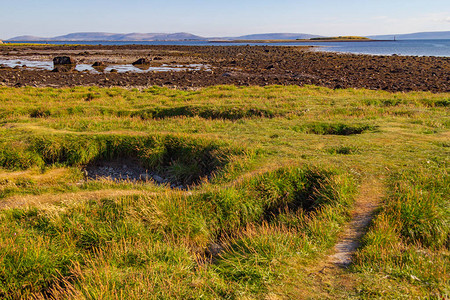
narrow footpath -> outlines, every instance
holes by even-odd
[[[348,292],[354,289],[356,284],[354,276],[347,271],[347,267],[352,263],[353,256],[360,244],[361,240],[366,232],[369,225],[376,213],[377,208],[379,207],[384,196],[384,188],[380,179],[368,179],[361,184],[359,194],[355,200],[354,210],[352,214],[352,219],[345,227],[338,241],[329,255],[315,265],[311,270],[308,276],[308,287],[305,293],[305,299],[339,299],[341,293],[348,296]]]
[[[360,192],[355,202],[355,207],[352,218],[349,224],[346,226],[340,239],[334,248],[334,253],[329,256],[327,262],[338,266],[345,267],[351,264],[353,255],[360,244],[361,239],[365,233],[368,226],[380,204],[383,195],[383,186],[379,180],[371,180],[362,184],[360,188]]]

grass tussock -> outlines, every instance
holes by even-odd
[[[245,109],[233,107],[203,107],[182,106],[178,107],[170,107],[150,109],[139,111],[118,111],[117,116],[123,116],[138,117],[144,120],[177,117],[194,117],[196,116],[207,119],[217,119],[236,120],[246,118],[258,117],[263,118],[272,118],[278,115],[277,114],[269,110],[254,108]]]
[[[367,131],[372,131],[376,129],[376,126],[371,125],[367,124],[355,124],[335,123],[315,122],[313,123],[307,124],[299,126],[295,126],[293,129],[296,131],[302,132],[310,134],[325,135],[349,135],[360,134]]]
[[[197,293],[189,280],[198,279],[211,283],[218,277],[217,290],[207,291],[204,285],[202,292],[212,298],[221,294],[231,296],[241,293],[263,293],[268,284],[283,274],[283,265],[278,262],[289,259],[293,250],[300,245],[311,255],[333,243],[339,227],[347,218],[355,190],[352,179],[346,175],[335,171],[290,168],[269,172],[252,178],[238,186],[216,193],[201,193],[185,196],[181,194],[152,197],[123,197],[116,200],[107,199],[77,203],[54,210],[36,209],[12,209],[1,213],[2,227],[0,254],[0,279],[0,296],[26,297],[50,294],[64,283],[72,287],[66,292],[75,291],[89,298],[104,293],[111,295],[118,292],[131,295],[139,291],[139,282],[135,287],[125,284],[126,278],[140,278],[149,285],[156,268],[165,269],[149,287],[154,293],[167,295],[162,282],[175,278],[180,290],[178,296]],[[206,273],[198,264],[198,257],[205,255],[210,243],[223,243],[224,250]],[[233,261],[241,261],[242,271],[236,271]],[[111,280],[117,283],[112,290]],[[188,281],[181,278],[188,275]]]
[[[144,167],[164,173],[186,184],[199,183],[202,177],[209,176],[225,166],[232,158],[241,155],[246,155],[248,151],[237,147],[233,148],[221,143],[201,139],[191,140],[186,138],[173,136],[152,136],[142,137],[138,136],[104,135],[85,136],[63,135],[32,136],[22,145],[22,149],[18,148],[7,148],[0,152],[0,166],[9,169],[27,169],[33,166],[41,167],[50,165],[67,166],[84,166],[95,161],[132,158],[138,158]]]

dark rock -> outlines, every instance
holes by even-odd
[[[163,58],[158,56],[156,57],[154,57],[153,60],[163,60]]]
[[[153,175],[152,178],[158,183],[163,183],[164,181],[165,180],[161,177],[157,175]]]
[[[53,60],[54,68],[53,72],[67,72],[71,71],[75,69],[76,64],[75,60],[70,57],[66,56],[58,56],[60,57],[55,57]]]
[[[148,174],[144,173],[145,174],[140,174],[139,177],[141,180],[146,181],[150,180],[151,178],[152,177]]]
[[[66,56],[60,56],[58,57],[54,57],[53,59],[53,63],[55,66],[58,65],[75,65],[76,63],[76,61],[70,57]]]
[[[101,61],[97,61],[93,63],[92,66],[93,67],[104,67],[105,65],[105,63]]]
[[[136,61],[131,64],[133,65],[145,65],[150,64],[150,60],[145,58],[141,58]]]

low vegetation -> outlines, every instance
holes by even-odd
[[[427,289],[431,291],[430,296],[437,298],[450,294],[448,283],[450,269],[448,264],[450,240],[450,201],[449,197],[450,191],[448,171],[444,168],[434,166],[427,169],[403,171],[392,175],[389,179],[389,194],[383,206],[363,240],[363,245],[356,255],[356,261],[353,267],[356,272],[372,274],[377,277],[388,277],[396,280],[410,282],[422,289]],[[384,291],[372,288],[368,288],[367,292],[373,295],[384,296]]]
[[[372,40],[366,37],[356,36],[339,36],[337,37],[323,37],[311,38],[311,40],[315,41],[319,41],[336,40],[364,40],[362,41]]]
[[[333,90],[317,87],[274,86],[260,87],[219,86],[188,91],[154,87],[142,90],[134,89],[83,87],[58,89],[46,88],[0,88],[0,299],[118,299],[187,298],[192,299],[297,298],[445,298],[449,293],[448,279],[449,235],[448,143],[450,123],[448,109],[450,94],[404,93],[349,89]],[[356,254],[352,265],[327,281],[315,280],[315,268],[326,259],[350,218],[359,189],[372,179],[383,183],[385,197]],[[87,166],[110,161],[122,163],[124,169],[130,168],[129,161],[165,180],[115,180],[107,177],[93,178],[86,175]],[[175,188],[170,182],[181,182],[184,188]]]

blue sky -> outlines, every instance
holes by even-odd
[[[422,31],[450,31],[450,0],[430,0],[426,1],[412,0],[312,0],[305,1],[281,0],[268,1],[264,0],[184,0],[155,1],[131,0],[0,0],[0,37],[4,39],[26,34],[41,36],[54,36],[74,32],[95,31],[125,33],[134,32],[188,32],[208,37],[219,36],[234,36],[253,33],[284,32],[307,33],[323,35],[368,35],[375,34],[408,33]]]

